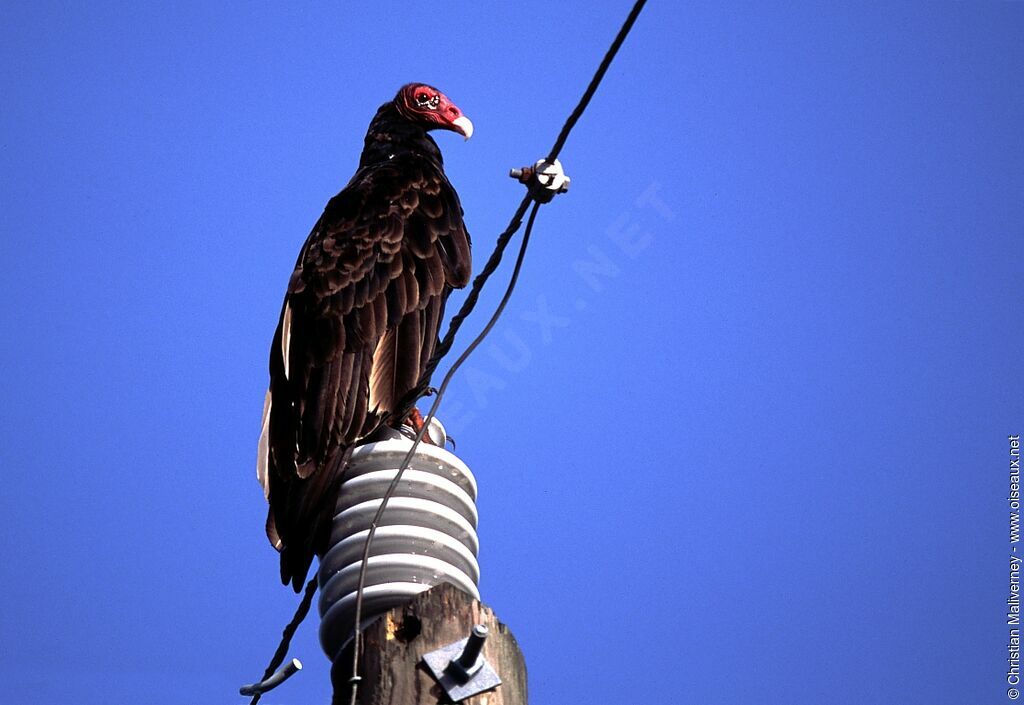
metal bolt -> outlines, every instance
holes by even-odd
[[[484,660],[481,656],[484,644],[489,632],[487,626],[478,624],[473,627],[460,656],[450,662],[447,671],[461,683],[467,683],[484,664]]]
[[[461,702],[468,698],[501,685],[501,679],[492,666],[484,657],[483,652],[484,643],[488,635],[488,629],[483,625],[475,625],[468,638],[459,640],[424,655],[423,660],[428,668],[452,702]]]

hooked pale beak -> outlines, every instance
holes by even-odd
[[[463,115],[452,121],[451,124],[459,133],[463,134],[466,140],[470,139],[474,130],[472,122],[468,118]]]

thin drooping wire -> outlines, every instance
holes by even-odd
[[[305,587],[305,593],[291,621],[285,628],[282,635],[282,639],[277,650],[271,660],[260,681],[264,681],[272,675],[281,664],[286,656],[293,635],[306,616],[311,606],[313,596],[316,591],[318,579],[315,574]],[[257,705],[261,698],[262,693],[256,693],[250,701],[250,705]]]
[[[491,331],[503,312],[514,290],[521,270],[540,203],[535,202],[528,219],[519,251],[508,286],[498,306],[485,326],[451,366],[438,389],[431,407],[386,492],[370,526],[362,554],[355,610],[355,628],[353,647],[351,705],[355,705],[358,691],[358,663],[361,649],[362,631],[361,627],[363,591],[371,543],[388,501],[393,494],[435,415],[448,386],[456,372]]]

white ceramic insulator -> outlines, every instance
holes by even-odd
[[[479,573],[475,477],[461,460],[442,447],[421,443],[387,505],[372,542],[366,573],[361,620],[364,627],[391,608],[407,603],[416,595],[442,582],[449,582],[478,598]],[[393,438],[361,446],[353,452],[346,481],[341,486],[328,550],[320,561],[319,582],[320,642],[331,661],[353,634],[355,605],[362,555],[370,524],[412,441],[396,433]],[[443,443],[443,428],[438,424],[431,427],[431,436]]]

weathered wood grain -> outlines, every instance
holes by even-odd
[[[527,679],[524,658],[514,637],[506,625],[500,622],[491,609],[452,585],[444,583],[420,595],[406,606],[392,609],[364,631],[364,648],[360,665],[359,705],[438,705],[451,702],[422,662],[423,655],[468,636],[473,624],[484,624],[491,631],[483,649],[485,657],[501,677],[502,686],[461,701],[465,705],[527,705]],[[332,669],[332,681],[334,685],[333,705],[350,705],[349,679],[352,655],[350,645],[339,654]]]

